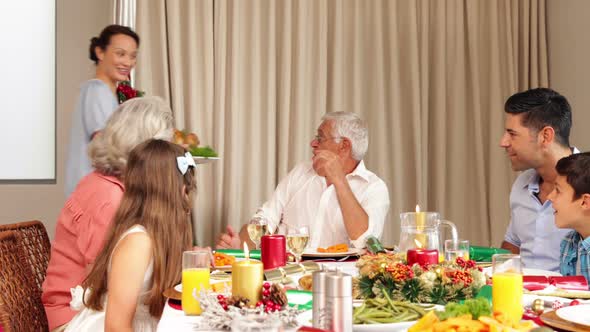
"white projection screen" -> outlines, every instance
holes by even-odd
[[[56,51],[56,0],[1,0],[0,5],[0,43],[3,47],[0,56],[0,181],[11,180],[44,180],[55,181],[56,167],[56,61],[55,57]]]

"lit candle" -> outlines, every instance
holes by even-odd
[[[407,264],[411,266],[417,263],[422,266],[426,266],[431,264],[435,264],[439,263],[439,255],[438,250],[434,249],[425,249],[421,248],[421,243],[417,240],[415,240],[417,247],[416,249],[409,249],[406,254],[407,260]]]
[[[245,260],[241,261],[237,261],[232,264],[232,295],[242,296],[250,300],[248,305],[255,305],[261,298],[261,290],[264,278],[263,265],[260,261],[250,259],[248,247],[246,243],[244,243],[244,250]]]
[[[415,210],[416,215],[415,216],[415,220],[416,228],[418,232],[416,235],[416,240],[418,240],[422,245],[417,247],[423,247],[428,245],[426,242],[426,238],[424,233],[424,229],[426,222],[426,214],[425,212],[421,212],[420,207],[417,203]]]

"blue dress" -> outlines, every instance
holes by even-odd
[[[70,141],[66,166],[65,181],[65,192],[67,198],[72,193],[81,179],[93,170],[88,154],[88,146],[94,133],[104,128],[107,121],[118,105],[118,101],[116,97],[112,92],[107,84],[98,79],[92,79],[85,82],[81,87],[80,95],[74,112],[72,118]]]

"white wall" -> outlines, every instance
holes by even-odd
[[[4,224],[27,220],[38,219],[44,223],[51,237],[53,237],[57,217],[65,200],[64,191],[64,167],[69,136],[71,114],[74,108],[78,93],[80,84],[94,75],[94,69],[92,63],[88,58],[88,47],[90,38],[98,34],[103,27],[111,23],[111,8],[109,0],[57,0],[57,37],[56,68],[57,110],[56,115],[57,131],[57,171],[55,184],[0,184],[0,224]]]

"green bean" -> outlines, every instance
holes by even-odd
[[[420,318],[433,308],[433,306],[423,307],[419,305],[406,302],[393,300],[384,292],[384,298],[374,298],[365,300],[361,306],[354,308],[353,317],[353,322],[356,324],[380,324],[393,323],[416,320]]]

